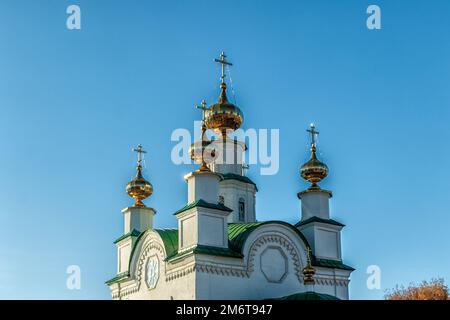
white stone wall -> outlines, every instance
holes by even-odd
[[[113,298],[117,299],[158,300],[171,300],[188,299],[186,300],[196,299],[195,292],[195,274],[192,267],[194,262],[193,258],[188,259],[177,268],[174,268],[164,261],[166,255],[164,246],[159,234],[153,231],[148,231],[141,240],[137,248],[131,264],[132,266],[131,270],[132,280],[119,285],[115,284],[112,287]],[[155,256],[159,262],[159,271],[157,280],[154,289],[148,286],[147,279],[146,264],[150,258],[155,259]],[[185,275],[175,277],[180,270]],[[120,297],[115,297],[119,291],[120,286]],[[191,270],[191,272],[186,271]]]
[[[341,236],[340,232],[343,227],[330,224],[318,222],[313,222],[306,225],[299,226],[299,229],[307,240],[312,249],[312,253],[318,258],[338,260],[342,260],[341,247]]]
[[[179,250],[188,248],[198,244],[207,246],[226,247],[228,246],[227,230],[228,226],[226,221],[230,211],[225,211],[200,207],[195,207],[177,214],[178,224],[179,246]]]
[[[131,272],[133,280],[121,285],[123,292],[132,292],[121,297],[125,299],[243,299],[263,299],[279,297],[306,291],[302,278],[302,271],[306,263],[306,245],[296,232],[287,226],[279,224],[266,224],[259,227],[250,234],[243,248],[244,259],[204,255],[192,255],[174,264],[164,262],[165,253],[162,241],[156,232],[149,231],[140,242],[137,249],[138,254],[133,258]],[[314,291],[334,295],[341,299],[348,299],[348,283],[349,271],[324,268],[317,268]],[[154,260],[156,256],[160,263],[159,278],[154,288],[149,288],[146,279],[145,265],[149,258]],[[117,285],[113,285],[113,294],[118,292]]]
[[[237,180],[230,179],[228,180],[222,180],[219,185],[219,193],[224,199],[224,205],[233,210],[233,211],[228,217],[228,223],[245,222],[252,222],[256,221],[255,208],[256,187],[254,185],[242,182]],[[245,206],[245,221],[239,221],[239,201],[241,198],[244,200]]]

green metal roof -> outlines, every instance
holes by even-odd
[[[142,233],[135,229],[133,229],[133,230],[123,235],[114,241],[114,245],[115,244],[128,237],[132,236],[137,237]]]
[[[355,269],[349,266],[344,264],[341,260],[337,260],[325,259],[317,258],[314,256],[312,256],[312,261],[311,261],[313,266],[331,268],[354,271]]]
[[[254,185],[256,189],[257,192],[258,190],[258,189],[255,183],[249,178],[245,176],[240,175],[231,173],[226,173],[228,174],[221,174],[221,175],[223,178],[223,180],[237,180],[246,183]]]
[[[172,256],[173,255],[177,252],[178,248],[178,229],[155,229],[154,231],[158,233],[162,239],[166,251],[166,255],[168,256]]]
[[[265,222],[243,223],[232,223],[228,225],[228,235],[230,246],[232,249],[242,254],[243,247],[249,235],[257,228],[264,225],[269,224],[279,224],[285,226],[289,228],[293,231],[304,241],[305,245],[309,247],[308,242],[302,233],[296,228],[290,224],[286,222],[282,221],[263,221]]]
[[[269,300],[340,300],[340,299],[336,297],[331,295],[318,293],[310,291],[306,292],[298,293],[278,298],[266,299]]]
[[[116,276],[109,280],[105,282],[108,285],[112,284],[116,282],[118,282],[124,279],[129,277],[129,272],[125,272],[121,273],[116,275]]]
[[[176,215],[180,213],[195,207],[200,207],[213,209],[231,212],[233,210],[227,207],[222,204],[216,204],[207,202],[201,199],[198,200],[190,203],[174,213],[174,215]]]
[[[202,245],[198,245],[186,251],[184,251],[175,253],[175,254],[166,258],[167,261],[172,261],[183,257],[190,254],[203,254],[208,255],[228,257],[237,258],[242,258],[241,254],[232,250],[228,248],[224,248],[209,246]]]
[[[339,226],[344,227],[345,225],[335,220],[331,219],[325,219],[314,216],[312,217],[307,219],[299,222],[296,225],[295,223],[295,227],[297,227],[308,224],[309,223],[316,222],[329,224]]]
[[[157,232],[161,237],[164,244],[167,255],[173,255],[178,249],[178,229],[154,229],[153,231]],[[133,245],[130,255],[129,262],[129,266],[128,270],[132,269],[131,268],[131,262],[135,252],[138,244],[143,236],[145,234],[149,231],[151,231],[151,229],[140,233]],[[130,276],[129,272],[124,272],[119,274],[118,274],[113,278],[107,281],[106,284],[109,285],[113,283],[118,282],[127,278]]]

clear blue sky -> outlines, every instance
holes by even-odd
[[[192,106],[204,98],[213,101],[218,95],[219,68],[211,62],[224,49],[233,62],[232,77],[238,103],[245,114],[245,128],[280,128],[280,172],[273,176],[260,176],[258,166],[253,166],[248,174],[258,184],[257,215],[259,220],[279,219],[294,223],[300,219],[300,204],[295,194],[307,186],[299,177],[298,168],[308,158],[306,127],[313,120],[321,133],[319,142],[320,156],[330,167],[330,175],[322,185],[333,191],[332,216],[348,226],[343,230],[344,261],[355,267],[350,286],[351,297],[357,299],[380,299],[385,289],[438,276],[450,281],[450,215],[449,204],[450,76],[450,1],[217,1],[205,0],[173,1],[1,0],[0,10],[0,298],[110,299],[109,290],[104,284],[116,272],[116,251],[112,242],[124,231],[121,209],[132,203],[123,189],[134,174],[135,157],[129,149],[140,142],[149,150],[144,173],[156,189],[148,204],[158,210],[155,222],[157,227],[173,227],[177,223],[172,214],[186,203],[186,185],[181,177],[193,167],[172,165],[170,135],[175,128],[191,129],[199,114]],[[82,30],[69,32],[66,27],[66,7],[71,4],[80,5],[82,13]],[[366,7],[377,3],[382,9],[382,30],[372,32],[366,28]],[[82,269],[82,290],[66,290],[66,267],[75,264]],[[366,268],[373,264],[380,265],[382,272],[382,290],[368,290]]]

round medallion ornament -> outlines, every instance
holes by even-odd
[[[150,257],[147,261],[146,268],[146,282],[147,286],[149,289],[153,289],[156,287],[159,277],[159,261],[158,257],[155,255]]]

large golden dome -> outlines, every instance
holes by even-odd
[[[225,131],[229,130],[236,130],[242,126],[243,120],[243,115],[240,109],[235,105],[229,102],[226,95],[226,84],[222,82],[221,87],[221,94],[217,103],[212,105],[207,109],[205,117],[205,123],[208,129],[211,129],[219,133],[227,132]]]
[[[150,182],[149,182],[143,178],[141,170],[142,170],[140,164],[137,168],[137,174],[135,178],[128,183],[126,187],[126,191],[130,197],[136,200],[134,206],[140,206],[142,207],[146,205],[141,201],[152,195],[153,191],[153,187]]]

